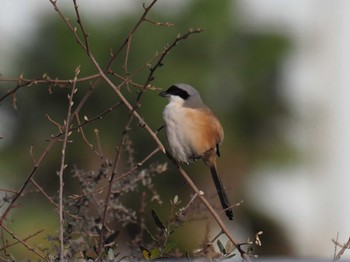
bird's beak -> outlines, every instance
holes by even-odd
[[[167,97],[168,95],[167,91],[163,91],[158,94],[162,97]]]

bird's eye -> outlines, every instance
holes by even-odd
[[[173,95],[178,96],[185,100],[189,97],[189,96],[188,92],[184,90],[179,88],[176,86],[171,86],[167,91],[167,93]]]

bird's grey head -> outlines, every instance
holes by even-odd
[[[189,85],[184,83],[178,83],[171,86],[165,91],[163,91],[159,94],[160,96],[168,98],[170,102],[173,102],[182,103],[183,106],[195,108],[204,106],[204,105],[200,96],[200,95],[196,89]]]

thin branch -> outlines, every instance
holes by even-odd
[[[45,158],[48,154],[53,145],[56,143],[57,139],[54,138],[50,140],[50,141],[46,148],[36,163],[34,163],[34,165],[32,169],[21,188],[17,193],[3,213],[0,219],[0,226],[3,226],[3,222],[4,222],[9,212],[10,211],[17,200],[21,195],[31,179],[34,175],[40,165]]]
[[[74,79],[71,93],[68,97],[69,101],[68,106],[68,110],[66,120],[65,129],[62,148],[61,155],[61,162],[60,169],[58,173],[59,179],[59,230],[60,252],[60,260],[64,262],[64,225],[63,208],[64,210],[63,203],[63,197],[64,181],[63,177],[64,171],[66,167],[65,160],[67,143],[68,141],[68,137],[70,133],[69,130],[69,124],[71,117],[73,102],[73,97],[77,90],[76,87],[76,79],[80,72],[80,68],[78,67],[75,71],[75,75]]]
[[[335,245],[334,246],[334,257],[333,255],[334,259],[334,261],[337,254],[337,249],[338,245],[337,245],[339,237],[339,232],[337,232],[336,239],[334,240],[333,238],[332,240]]]
[[[31,178],[31,181],[44,196],[49,202],[57,208],[57,210],[59,210],[59,206],[45,191],[35,180],[34,178]],[[73,215],[68,212],[64,210],[63,212],[68,216],[72,217],[74,219],[81,219],[81,218],[75,215]]]
[[[201,33],[204,30],[199,28],[197,29],[188,29],[190,30],[186,33],[182,35],[178,34],[174,41],[168,46],[166,47],[165,48],[161,54],[160,58],[154,66],[150,68],[150,72],[144,86],[145,89],[151,81],[153,81],[155,72],[159,67],[163,66],[163,62],[164,58],[168,55],[171,50],[172,49],[181,41],[186,39],[193,34]],[[139,93],[139,97],[136,99],[139,100],[140,95]]]
[[[215,210],[203,195],[188,175],[172,157],[168,154],[167,156],[171,159],[178,170],[195,193],[197,194],[201,201],[206,207],[222,230],[231,241],[240,253],[242,258],[249,262],[251,260],[248,254],[243,250],[242,250],[241,246],[238,242],[229,231],[225,224],[223,222],[218,214]]]
[[[332,241],[335,245],[336,246],[341,247],[341,248],[337,254],[335,254],[333,261],[335,261],[339,260],[344,253],[347,249],[350,249],[350,236],[348,240],[344,245],[343,245],[338,242],[338,241],[333,239]]]
[[[44,159],[45,159],[53,145],[57,142],[58,138],[54,139],[51,139],[49,143],[39,159],[38,160],[34,165],[32,169],[21,188],[12,199],[10,203],[5,210],[2,215],[0,219],[1,235],[1,239],[3,243],[4,247],[5,245],[5,241],[4,237],[3,230],[5,227],[4,223],[9,212],[14,206],[17,200],[22,194],[24,190],[27,186],[29,182],[32,178],[36,172],[38,168]],[[6,253],[6,248],[4,252]]]
[[[81,31],[82,32],[85,45],[86,51],[89,55],[90,52],[90,49],[88,39],[88,35],[85,30],[81,19],[80,14],[78,10],[78,6],[76,0],[73,0],[75,12],[76,13],[77,21],[80,27]]]
[[[48,76],[42,77],[44,78],[35,79],[31,79],[23,78],[23,75],[19,76],[21,77],[15,78],[4,78],[0,77],[0,82],[17,82],[17,86],[0,97],[0,102],[9,96],[13,95],[20,89],[24,87],[29,86],[41,84],[63,85],[71,84],[74,81],[69,79],[65,80],[53,79]],[[96,74],[85,77],[80,78],[75,82],[83,82],[99,78],[99,74]]]
[[[214,241],[215,241],[223,234],[225,233],[221,230],[216,236],[214,236],[212,240],[207,242],[202,248],[195,250],[195,254],[197,255],[204,252],[207,249],[213,245]]]
[[[148,63],[146,63],[133,74],[134,75],[141,71],[146,67],[150,68],[150,72],[144,84],[140,85],[130,82],[137,87],[141,88],[141,89],[138,94],[135,104],[132,108],[136,109],[137,108],[142,96],[145,91],[149,89],[152,90],[157,89],[153,87],[149,84],[154,80],[154,74],[157,69],[162,66],[163,66],[163,62],[165,58],[174,47],[180,42],[186,39],[192,35],[193,34],[200,33],[204,30],[202,29],[188,29],[190,30],[186,33],[182,35],[179,34],[171,44],[165,47],[163,51],[161,53],[157,53],[154,57],[152,57]],[[108,69],[108,73],[112,74],[112,75],[129,83],[133,77],[134,76],[129,76],[128,78],[124,78]],[[155,64],[152,66],[153,61],[154,61],[156,60]]]
[[[82,127],[95,121],[103,118],[105,115],[114,110],[121,105],[122,105],[122,102],[120,101],[111,106],[107,109],[101,113],[91,118],[89,118],[86,116],[84,116],[84,122],[77,121],[79,122],[78,125],[71,127],[70,126],[69,132],[71,132],[75,130],[80,130]],[[64,134],[61,130],[60,133],[57,134],[53,137],[58,138],[60,137]],[[49,119],[51,122],[56,123],[51,119]],[[75,113],[76,116],[79,113]],[[74,113],[71,114],[74,115]]]
[[[143,85],[136,83],[131,80],[133,78],[129,76],[127,78],[120,75],[116,73],[111,70],[109,70],[108,73],[114,76],[119,79],[129,83],[131,85],[138,88],[143,88]]]
[[[163,22],[157,22],[147,18],[144,18],[144,21],[146,21],[157,26],[161,26],[170,27],[174,26],[174,24],[169,22],[161,23]]]
[[[99,72],[101,76],[105,81],[114,91],[119,97],[124,104],[131,113],[138,121],[140,124],[140,126],[144,127],[151,136],[153,139],[157,144],[161,151],[165,153],[165,149],[162,143],[158,138],[154,132],[137,112],[134,108],[124,96],[118,88],[107,76],[101,68],[93,55],[91,55],[90,58],[93,64]]]
[[[11,193],[17,194],[18,192],[14,190],[10,189],[6,189],[0,188],[1,193],[2,192]]]
[[[81,123],[80,118],[78,114],[76,114],[75,117],[78,123],[78,126],[80,126],[78,129],[78,133],[80,133],[82,137],[83,140],[86,144],[92,151],[93,152],[99,156],[100,157],[101,157],[98,153],[94,148],[93,144],[90,143],[87,138],[84,131],[83,126]],[[85,121],[88,120],[86,116],[84,118]]]
[[[98,151],[97,151],[101,161],[104,162],[105,157],[102,149],[99,133],[99,130],[98,129],[94,129],[94,132],[96,140]]]
[[[139,162],[133,167],[129,170],[125,172],[117,177],[116,177],[110,182],[109,182],[105,185],[93,190],[89,192],[83,193],[85,194],[71,196],[71,198],[75,199],[87,196],[88,195],[94,194],[97,193],[102,193],[106,188],[110,186],[110,184],[119,181],[132,173],[134,173],[137,169],[141,167],[152,157],[161,150],[158,147],[155,149],[150,153],[141,161]]]
[[[34,253],[41,258],[45,260],[46,260],[46,257],[28,244],[27,245],[26,241],[20,238],[13,232],[8,228],[4,225],[2,225],[2,228],[8,233],[16,240],[26,247],[29,250]],[[6,247],[3,247],[3,250],[6,250]]]
[[[38,231],[32,234],[31,234],[25,238],[21,239],[24,241],[26,241],[36,236],[44,231],[44,229],[42,229]],[[19,243],[22,243],[18,240],[12,243],[10,243],[5,246],[0,248],[0,251],[7,250],[5,249],[13,246]]]
[[[10,210],[14,207],[16,202],[23,192],[27,186],[29,182],[33,178],[39,167],[46,157],[55,143],[59,141],[59,137],[63,134],[56,136],[51,136],[47,141],[49,142],[38,160],[33,163],[33,167],[20,189],[12,199],[10,203],[4,211],[1,216],[0,221],[0,227],[2,227]],[[22,81],[20,80],[31,82],[36,85],[36,81],[38,82],[63,83],[68,84],[72,83],[72,80],[53,80],[48,78],[40,80],[33,80],[23,79],[21,75],[19,79],[10,79],[10,81]],[[80,102],[76,109],[72,115],[73,115],[79,111],[91,95],[94,89],[95,88],[90,88]],[[96,74],[89,77],[84,78],[76,79],[75,83],[95,79],[95,87],[100,75]],[[3,231],[1,228],[1,239],[4,244],[4,238]],[[68,126],[70,125],[71,119],[69,119],[66,124]],[[32,153],[32,147],[31,149],[31,154],[33,161],[34,159]],[[105,114],[102,112],[101,117]],[[87,124],[86,122],[81,125]],[[92,121],[95,119],[89,119]],[[114,110],[114,105],[113,108]],[[86,121],[89,122],[91,121]],[[6,249],[5,252],[6,254]]]
[[[185,217],[187,212],[193,203],[196,198],[197,198],[197,194],[193,194],[193,195],[190,200],[185,207],[182,207],[177,214],[177,218],[181,220]]]
[[[57,0],[49,0],[53,6],[55,10],[65,23],[73,34],[78,44],[83,48],[85,52],[89,55],[88,49],[84,42],[79,36],[77,32],[77,28],[72,26],[68,18],[65,17],[60,10],[57,5]],[[83,34],[84,40],[87,36]],[[78,10],[79,9],[75,9],[77,13]]]
[[[105,230],[107,227],[107,220],[110,201],[112,193],[112,187],[114,178],[116,175],[119,167],[121,156],[122,151],[125,143],[126,135],[129,129],[133,119],[133,115],[131,114],[130,114],[127,122],[122,133],[122,136],[120,140],[119,145],[117,149],[117,153],[114,160],[113,164],[112,171],[109,181],[106,198],[105,198],[103,214],[102,219],[102,226],[99,239],[97,253],[99,258],[101,258],[102,252],[104,246]]]
[[[46,115],[47,119],[58,128],[61,134],[63,133],[62,129],[62,125],[56,121],[51,118],[47,113]]]
[[[100,66],[91,52],[88,53],[88,56],[93,64],[99,72],[99,75],[110,85],[120,98],[121,100],[127,107],[137,119],[140,124],[146,129],[157,143],[162,151],[165,152],[164,146],[162,144],[152,130],[143,120],[140,115],[136,112],[134,108],[122,94],[118,88],[114,84],[106,75],[104,70]],[[49,0],[52,4],[54,6],[55,10],[64,21],[73,34],[79,45],[86,51],[86,47],[80,38],[77,34],[76,30],[70,23],[68,19],[64,17],[54,0]],[[150,5],[144,7],[145,11],[130,33],[133,34],[143,21],[146,16],[150,10],[157,1],[158,0],[153,0]],[[107,66],[106,71],[109,69],[115,57],[115,54],[111,59]],[[118,50],[117,53],[119,53],[119,50],[123,49],[127,43],[128,39],[126,39],[124,43]],[[128,81],[123,81],[119,86],[124,85]],[[84,34],[84,39],[86,36]],[[78,10],[75,11],[78,12]]]
[[[107,71],[110,69],[113,63],[116,58],[125,47],[128,44],[130,36],[132,38],[133,35],[142,23],[143,22],[144,22],[146,17],[148,13],[152,8],[157,1],[158,0],[154,0],[146,7],[144,4],[144,12],[129,33],[127,37],[121,45],[114,54],[111,55],[111,58],[109,62],[107,63],[106,70]]]

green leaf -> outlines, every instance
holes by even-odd
[[[159,250],[157,249],[152,249],[151,252],[151,259],[155,259],[159,257]]]
[[[229,259],[235,256],[237,254],[235,253],[234,253],[230,255],[225,257],[225,259]]]
[[[151,252],[149,250],[142,246],[140,246],[140,248],[142,252],[143,256],[146,260],[150,260],[152,256]]]
[[[217,240],[217,245],[220,251],[223,255],[226,255],[226,251],[225,248],[220,240]]]
[[[170,241],[167,241],[166,245],[165,245],[163,253],[167,254],[169,252],[175,247],[176,247],[177,243],[177,241],[172,240],[168,240]]]
[[[157,214],[153,208],[152,210],[152,216],[157,226],[164,232],[166,231],[165,227]]]
[[[155,259],[159,257],[159,250],[157,249],[152,249],[151,251],[146,248],[142,246],[140,246],[141,252],[142,250],[143,257],[147,260],[151,260]]]
[[[113,260],[115,258],[113,249],[111,248],[109,248],[107,255],[109,260]]]
[[[107,237],[105,241],[105,245],[111,244],[117,237],[119,235],[120,231],[117,231],[113,233]]]
[[[236,248],[233,244],[231,240],[228,240],[225,246],[225,250],[227,254],[229,254],[233,252]]]

